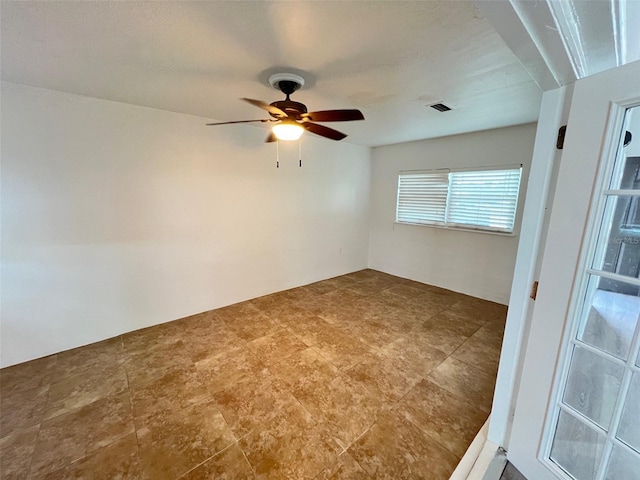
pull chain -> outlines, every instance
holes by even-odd
[[[276,140],[276,165],[278,169],[279,167],[279,140]]]
[[[301,138],[303,137],[300,137],[298,141],[299,143],[299,167],[302,167],[301,148]]]

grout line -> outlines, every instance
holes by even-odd
[[[240,450],[245,460],[249,466],[255,478],[256,472],[254,467],[248,459],[248,458],[244,450],[239,444],[239,441],[238,443],[238,447]]]
[[[31,477],[31,472],[33,465],[34,457],[36,456],[37,448],[40,442],[40,435],[42,428],[42,424],[44,421],[44,419],[41,419],[40,423],[38,425],[38,431],[36,435],[36,438],[33,451],[30,458],[29,465],[27,471],[27,479]],[[48,390],[47,392],[47,402],[48,400]],[[44,410],[43,412],[43,418],[44,416]]]
[[[237,440],[226,446],[226,447],[207,458],[200,463],[191,468],[185,472],[178,476],[176,480],[179,480],[183,478],[191,472],[203,465],[212,459],[220,455],[227,450],[231,448],[238,443]]]
[[[404,419],[410,423],[420,431],[436,442],[438,446],[451,453],[455,456],[458,462],[462,457],[453,452],[439,439],[433,436],[433,435],[430,431],[426,430],[419,426],[413,421],[409,418],[402,414],[401,414]]]
[[[357,442],[360,438],[364,437],[375,424],[377,424],[379,414],[375,414],[375,420],[357,437],[345,448],[343,450],[338,456],[339,456],[346,452],[348,453],[349,448]]]

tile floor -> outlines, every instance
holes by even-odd
[[[2,479],[191,479],[400,479],[404,478],[447,479],[489,414],[506,312],[504,306],[370,270],[365,270],[260,298],[116,337],[105,341],[1,370],[0,469]]]

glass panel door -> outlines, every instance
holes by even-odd
[[[554,463],[569,480],[640,480],[640,369],[639,365],[640,329],[640,155],[629,155],[625,145],[629,139],[628,129],[640,122],[640,106],[627,110],[617,155],[607,174],[609,180],[600,194],[600,218],[583,277],[578,279],[582,304],[576,311],[575,328],[567,351],[553,418],[548,430],[547,461]]]

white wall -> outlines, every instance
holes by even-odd
[[[371,206],[369,263],[371,268],[478,297],[506,304],[509,298],[518,242],[518,235],[535,135],[535,124],[519,126],[374,148],[372,158]],[[397,191],[397,174],[402,170],[508,165],[523,164],[523,173],[515,231],[516,235],[508,236],[394,223]]]
[[[206,127],[202,118],[18,85],[2,83],[2,272],[1,365],[5,366],[276,291],[367,267],[370,149],[306,136],[303,141],[303,169],[297,166],[297,143],[281,149],[280,169],[275,169],[275,144],[265,145],[266,129],[247,126]]]

